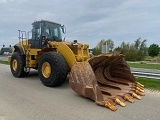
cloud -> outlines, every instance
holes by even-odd
[[[132,43],[138,38],[147,39],[147,44],[149,45],[153,43],[160,44],[159,40],[160,36],[159,32],[160,24],[159,19],[160,15],[160,2],[157,0],[153,1],[147,0],[112,0],[105,1],[107,0],[88,0],[84,1],[80,0],[53,0],[55,1],[49,0],[35,0],[0,0],[0,6],[1,4],[0,11],[1,11],[0,18],[0,44],[10,44],[10,41],[15,44],[18,40],[18,34],[17,30],[20,29],[29,31],[31,28],[31,23],[35,20],[39,20],[44,19],[60,23],[66,25],[67,30],[66,39],[72,40],[76,39],[81,42],[87,43],[92,47],[96,46],[97,43],[102,39],[107,39],[111,38],[114,42],[116,46],[120,45],[124,41]]]
[[[6,0],[0,0],[0,3],[6,3],[8,1]]]

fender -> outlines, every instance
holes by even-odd
[[[24,51],[22,47],[18,45],[14,45],[14,52],[20,52],[21,55],[24,55]]]

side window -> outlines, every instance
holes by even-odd
[[[41,28],[37,29],[33,28],[32,31],[32,40],[39,40],[41,31]]]
[[[50,33],[49,30],[49,29],[47,29],[45,30],[48,35]]]
[[[37,29],[37,37],[40,38],[41,29]]]
[[[56,37],[60,36],[58,34],[58,29],[56,28],[54,28],[54,33]]]

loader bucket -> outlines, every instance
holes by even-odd
[[[125,101],[131,102],[131,103],[135,102],[133,98],[141,99],[141,96],[144,96],[144,86],[141,84],[135,81],[135,79],[128,65],[124,59],[123,55],[116,52],[112,53],[102,54],[101,55],[94,57],[93,57],[87,61],[81,62],[76,62],[73,66],[70,73],[69,80],[70,85],[73,90],[79,94],[85,97],[87,97],[93,100],[98,104],[107,107],[113,111],[117,110],[116,106],[114,105],[118,104],[122,106],[126,106]]]

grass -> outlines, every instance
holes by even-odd
[[[153,64],[139,63],[128,63],[129,66],[135,68],[141,68],[152,69],[156,69],[160,70],[160,64]]]
[[[160,54],[157,56],[153,57],[149,56],[149,55],[144,57],[145,62],[146,61],[155,60],[155,59],[160,60]]]
[[[145,56],[144,60],[147,61],[153,58],[154,57],[149,56]]]
[[[4,61],[0,60],[0,63],[3,64],[9,65],[9,62],[8,61]]]
[[[136,80],[145,86],[145,88],[149,89],[156,90],[160,91],[160,80],[147,78],[136,78]]]

